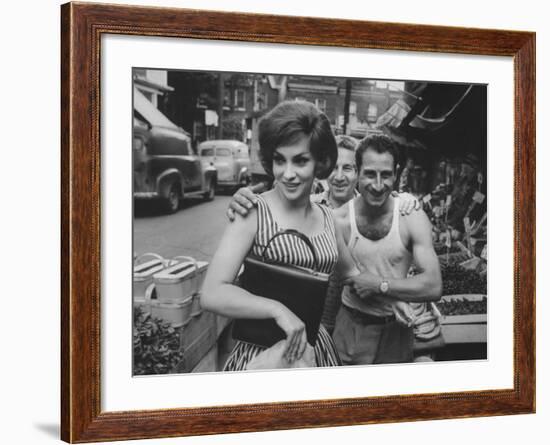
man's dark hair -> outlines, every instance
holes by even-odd
[[[397,167],[399,153],[396,145],[392,139],[385,135],[371,135],[361,140],[358,145],[355,156],[357,170],[360,171],[363,159],[363,154],[367,149],[371,149],[381,154],[384,153],[388,153],[392,156],[394,165],[394,173]]]
[[[267,173],[273,177],[273,155],[277,148],[294,144],[304,137],[309,138],[309,149],[318,166],[316,173],[317,179],[324,179],[328,177],[335,166],[338,154],[336,143],[328,118],[317,108],[311,103],[304,101],[285,101],[280,103],[261,119],[259,123],[259,133],[260,157],[262,165]]]
[[[335,137],[336,143],[338,148],[342,148],[355,152],[356,149],[358,145],[359,141],[353,137],[346,135],[338,135]]]

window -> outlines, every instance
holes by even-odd
[[[238,90],[235,90],[234,100],[234,104],[236,108],[245,110],[245,102],[246,96],[245,91],[241,89],[236,89]]]
[[[227,148],[217,148],[216,151],[216,155],[222,157],[230,157],[231,155],[231,150]]]
[[[165,138],[160,141],[155,140],[150,143],[149,150],[149,154],[154,155],[158,155],[171,156],[169,155],[177,156],[190,155],[189,144],[187,140],[178,139],[174,138]]]
[[[321,112],[325,113],[326,111],[326,100],[324,99],[315,99],[315,105]]]
[[[378,108],[376,103],[369,103],[367,115],[367,119],[370,121],[373,121],[377,119],[378,113]]]
[[[349,105],[349,114],[352,115],[356,115],[357,113],[357,103],[353,101],[351,101]]]
[[[267,109],[268,107],[268,97],[267,93],[263,92],[258,94],[258,109],[260,110]]]
[[[231,96],[230,91],[226,89],[225,91],[224,89],[223,104],[223,108],[227,110],[229,110],[231,105]]]
[[[207,95],[205,94],[201,94],[197,97],[196,102],[196,108],[206,109],[207,107]]]
[[[206,148],[201,150],[201,156],[214,156],[214,148]]]

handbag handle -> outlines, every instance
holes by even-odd
[[[265,254],[271,242],[276,238],[283,235],[290,235],[295,236],[304,242],[311,252],[313,256],[314,266],[314,270],[319,273],[319,265],[315,249],[313,245],[308,237],[302,233],[294,229],[286,229],[280,231],[271,237],[270,239],[264,247],[262,253],[262,260],[265,261]]]

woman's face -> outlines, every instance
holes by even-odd
[[[310,151],[308,138],[304,137],[294,144],[280,147],[275,150],[273,157],[273,173],[277,188],[288,200],[293,201],[308,197],[311,191],[315,176],[316,161]]]

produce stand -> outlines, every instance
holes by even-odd
[[[475,294],[444,295],[437,305],[443,315],[441,321],[442,331],[446,346],[437,352],[437,360],[452,360],[487,359],[487,295]]]
[[[444,336],[447,344],[460,343],[487,343],[487,327],[486,296],[473,294],[444,295],[438,305],[443,314],[447,311],[452,314],[444,315],[441,322]]]
[[[186,373],[191,372],[198,367],[203,372],[215,370],[216,362],[209,354],[210,351],[214,351],[211,355],[217,356],[217,351],[216,347],[217,339],[217,329],[216,318],[214,314],[207,312],[203,312],[200,316],[190,322],[188,326],[184,328],[180,328],[180,349],[183,353],[182,359],[178,364],[176,368],[176,372],[181,373]],[[207,369],[206,363],[212,362],[212,369]]]

